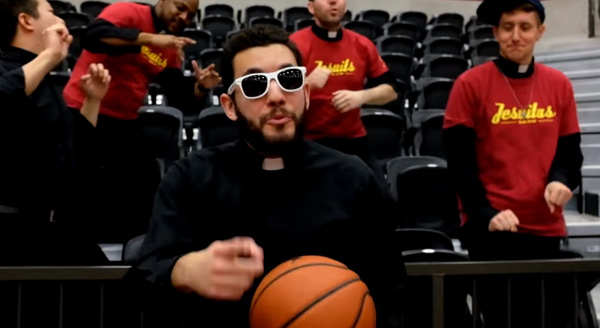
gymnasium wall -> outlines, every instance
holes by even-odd
[[[547,19],[548,25],[546,39],[561,39],[570,40],[582,38],[586,38],[588,34],[588,0],[549,0],[544,2],[547,9]],[[433,15],[445,12],[459,12],[467,19],[474,13],[480,1],[441,0],[347,0],[349,9],[354,13],[366,9],[383,9],[393,14],[400,11],[414,10],[423,11],[429,15]],[[200,0],[200,7],[216,3],[225,3],[231,5],[235,8],[243,8],[249,5],[258,4],[267,4],[273,7],[278,11],[284,8],[292,6],[305,6],[308,0]],[[71,0],[72,3],[78,7],[81,0]],[[155,0],[135,0],[151,3],[155,3]]]

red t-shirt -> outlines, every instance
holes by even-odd
[[[309,139],[317,139],[329,137],[342,138],[357,138],[367,135],[360,117],[360,110],[351,110],[345,113],[340,113],[332,104],[333,92],[340,90],[364,90],[365,78],[375,78],[388,71],[386,64],[379,55],[373,42],[358,33],[344,28],[341,40],[337,41],[326,41],[321,39],[313,33],[312,28],[308,27],[293,33],[290,38],[298,47],[309,75],[317,66],[327,66],[332,72],[324,88],[311,90],[309,110],[305,113],[305,137]]]
[[[492,61],[465,72],[456,80],[449,99],[445,116],[444,128],[461,125],[474,129],[476,133],[476,148],[479,176],[492,207],[498,210],[511,209],[520,220],[519,232],[547,236],[565,236],[566,230],[562,209],[551,214],[544,198],[544,192],[547,185],[550,168],[556,152],[559,137],[579,133],[579,127],[573,90],[570,82],[566,76],[559,71],[540,64],[535,64],[534,73],[531,77],[522,79],[507,79],[514,90],[514,95],[502,74]],[[519,103],[529,108],[522,109]],[[467,219],[463,212],[463,223]]]
[[[101,114],[125,120],[131,120],[137,118],[137,112],[147,93],[149,83],[167,67],[181,68],[181,58],[175,49],[164,49],[152,46],[141,46],[139,52],[116,55],[112,56],[100,53],[92,53],[86,50],[83,51],[73,70],[70,80],[64,90],[64,97],[68,107],[81,108],[85,97],[79,86],[82,75],[86,74],[90,63],[102,63],[110,72],[112,78],[109,89],[101,104],[100,110]],[[156,34],[151,12],[152,7],[128,2],[119,2],[110,5],[104,9],[98,18],[106,20],[121,28],[134,28],[147,33]]]

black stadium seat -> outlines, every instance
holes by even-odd
[[[101,13],[103,9],[109,5],[109,3],[108,2],[92,0],[87,0],[89,1],[83,1],[80,5],[80,11],[83,13],[90,15],[90,16],[95,18]]]
[[[376,29],[375,25],[367,21],[349,21],[344,24],[344,27],[355,32],[360,34],[366,37],[371,40],[375,40],[377,36]]]
[[[232,6],[225,4],[213,4],[211,5],[207,5],[204,9],[204,15],[207,16],[223,16],[227,17],[234,18],[234,9]]]
[[[239,131],[235,122],[230,120],[226,115],[222,107],[218,106],[204,108],[200,113],[198,122],[200,131],[200,135],[197,147],[198,149],[216,146],[236,140],[239,136]]]

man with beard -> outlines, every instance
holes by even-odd
[[[82,109],[83,94],[78,86],[83,71],[93,62],[102,62],[112,73],[112,82],[107,94],[101,103],[97,126],[98,142],[98,159],[102,168],[98,182],[97,192],[93,197],[97,203],[103,204],[95,212],[100,237],[99,242],[124,242],[146,230],[152,206],[152,199],[159,181],[155,160],[150,149],[145,148],[141,124],[136,119],[150,82],[157,82],[165,94],[169,105],[181,110],[202,105],[205,94],[220,82],[220,77],[213,65],[201,70],[194,61],[195,78],[187,79],[182,72],[181,49],[186,45],[195,42],[191,39],[177,36],[195,18],[198,7],[198,0],[159,0],[155,7],[131,2],[120,2],[109,5],[88,28],[82,42],[84,49],[73,70],[73,74],[64,91],[64,97],[68,106],[77,109]]]
[[[405,274],[402,258],[393,256],[390,242],[393,229],[387,210],[389,206],[369,168],[357,158],[302,139],[302,120],[309,103],[309,88],[305,83],[305,68],[301,66],[300,54],[285,32],[269,26],[258,26],[238,33],[227,43],[222,64],[223,80],[230,89],[220,97],[227,116],[238,123],[242,138],[237,142],[199,151],[176,163],[163,179],[156,197],[149,230],[142,248],[140,261],[132,272],[160,290],[185,298],[185,302],[168,302],[176,311],[192,314],[184,317],[185,326],[247,327],[250,301],[262,275],[286,260],[308,254],[326,256],[340,261],[359,274],[370,290],[376,304],[380,326],[388,326],[398,308],[398,290]],[[165,304],[157,308],[166,312]]]

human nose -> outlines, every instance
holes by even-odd
[[[275,79],[272,79],[269,83],[269,89],[267,93],[267,104],[270,106],[277,106],[282,104],[285,103],[285,97],[284,92],[280,87]]]

